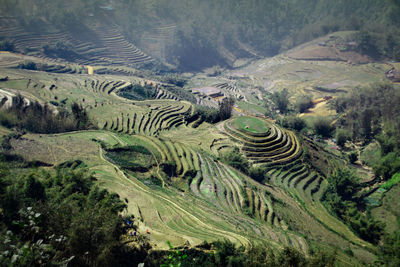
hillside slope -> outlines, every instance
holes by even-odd
[[[70,160],[82,160],[96,176],[100,185],[118,193],[128,204],[128,211],[141,220],[140,230],[149,229],[151,242],[161,248],[165,248],[165,241],[170,240],[174,246],[186,244],[197,245],[204,241],[213,241],[226,238],[238,244],[249,246],[258,243],[268,243],[273,247],[292,246],[306,253],[315,245],[338,250],[338,259],[343,266],[375,261],[373,246],[359,238],[339,220],[327,212],[320,199],[327,184],[324,176],[304,160],[305,152],[301,138],[292,131],[286,130],[263,118],[251,117],[237,117],[216,125],[203,124],[195,129],[187,120],[193,112],[193,105],[189,102],[165,99],[130,100],[117,95],[119,91],[146,83],[146,79],[134,76],[112,75],[90,75],[80,72],[70,73],[24,70],[12,68],[27,59],[23,56],[3,53],[1,71],[7,78],[0,82],[1,89],[8,94],[15,95],[19,93],[29,101],[36,100],[42,103],[50,102],[54,107],[66,107],[73,102],[77,102],[85,108],[92,119],[100,129],[59,134],[25,134],[10,141],[12,153],[31,161],[36,160],[52,166]],[[261,184],[220,161],[218,151],[238,147],[243,154],[254,163],[267,163],[268,182]],[[246,118],[258,125],[264,125],[259,132],[249,132],[239,118]],[[350,257],[344,250],[351,250],[356,257]],[[39,62],[44,60],[30,57],[34,61]],[[52,61],[45,61],[49,66]]]

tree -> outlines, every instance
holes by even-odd
[[[306,127],[306,123],[305,122],[302,118],[295,116],[285,116],[280,122],[280,123],[283,127],[292,129],[298,131],[300,131]]]
[[[299,113],[301,113],[305,112],[305,111],[313,106],[313,104],[311,96],[307,95],[303,95],[296,101],[295,105],[296,109]]]
[[[29,175],[25,182],[23,190],[26,197],[36,200],[44,200],[46,196],[45,189],[42,183],[32,175]]]
[[[224,99],[219,104],[219,115],[221,120],[225,120],[230,118],[232,113],[232,109],[235,102],[234,98],[233,97],[229,97]]]
[[[245,173],[248,173],[249,163],[246,158],[242,155],[237,147],[236,146],[233,150],[227,153],[222,155],[222,160],[231,166]]]
[[[286,113],[288,109],[289,101],[289,93],[287,89],[286,88],[279,92],[274,92],[272,96],[272,100],[280,111],[282,113]]]
[[[386,235],[384,239],[383,245],[380,246],[380,256],[382,260],[385,265],[391,267],[400,266],[400,253],[399,255],[400,247],[400,230],[396,230],[393,234],[389,235]]]
[[[83,129],[87,127],[89,123],[89,120],[88,115],[85,109],[80,105],[75,102],[71,105],[71,107],[72,113],[76,121],[77,126],[75,126],[79,129]]]
[[[327,119],[322,117],[318,117],[314,122],[314,125],[313,125],[315,133],[318,135],[320,135],[323,137],[328,138],[332,136],[333,128],[331,125],[330,121]]]
[[[349,134],[346,130],[342,129],[337,129],[336,132],[336,141],[337,145],[343,148],[346,142],[349,138]]]

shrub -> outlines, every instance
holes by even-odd
[[[37,70],[37,64],[35,62],[31,61],[26,61],[28,62],[20,63],[18,66],[18,68],[22,69],[33,70]]]
[[[353,164],[358,160],[358,156],[357,152],[351,152],[349,155],[349,161]]]
[[[247,174],[248,173],[249,163],[245,157],[240,153],[238,148],[236,147],[231,151],[222,155],[222,160],[226,163],[235,168]]]
[[[346,141],[350,139],[350,135],[349,132],[343,129],[337,129],[336,132],[336,142],[338,146],[343,147],[345,146]]]
[[[202,123],[204,121],[210,123],[215,123],[219,121],[220,121],[219,111],[217,109],[205,106],[196,105],[194,113],[191,118],[188,119],[188,121],[192,121],[197,119],[200,118]]]
[[[296,101],[295,106],[296,110],[300,113],[306,112],[305,111],[313,106],[313,104],[311,96],[307,95],[303,95]]]
[[[0,41],[0,51],[8,51],[12,52],[16,50],[15,49],[14,43],[10,42],[12,41],[6,40],[2,40],[4,41]]]
[[[272,95],[272,100],[280,111],[282,113],[286,113],[288,109],[289,103],[289,93],[287,89],[286,88],[279,92],[274,92]]]
[[[381,158],[377,166],[374,167],[374,171],[376,175],[386,180],[390,179],[395,173],[400,172],[400,156],[396,155],[396,153],[392,152],[389,153]]]
[[[349,169],[339,169],[335,174],[328,177],[329,186],[325,192],[323,198],[329,205],[331,210],[358,234],[363,239],[376,244],[378,243],[383,232],[383,226],[380,222],[376,221],[369,216],[368,213],[364,213],[365,204],[362,198],[357,197],[357,193],[360,189],[359,180]]]
[[[298,131],[300,131],[306,127],[306,123],[305,122],[302,118],[295,116],[285,116],[280,122],[280,123],[283,127],[292,129]]]
[[[332,133],[334,128],[330,125],[330,121],[327,119],[322,117],[318,117],[314,122],[313,126],[314,130],[317,135],[321,135],[323,137],[328,138],[332,136]]]
[[[265,181],[266,177],[265,178],[266,173],[266,169],[262,167],[256,167],[252,166],[248,171],[248,174],[250,177],[258,182],[263,183]]]
[[[56,115],[53,109],[48,106],[47,104],[43,105],[37,102],[31,102],[29,106],[25,105],[24,98],[20,95],[17,96],[13,97],[12,106],[8,109],[0,112],[0,124],[9,128],[16,127],[19,129],[26,130],[37,133],[57,133],[92,128],[93,126],[85,110],[79,105],[75,103],[71,105],[72,114],[66,110],[60,110]]]
[[[142,86],[138,84],[135,84],[135,85],[128,87],[122,89],[117,92],[118,95],[125,98],[133,100],[140,100],[151,99],[155,97],[157,92],[153,87],[148,85],[146,86]]]

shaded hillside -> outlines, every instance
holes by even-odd
[[[106,64],[147,65],[154,62],[152,57],[170,67],[177,67],[182,70],[196,70],[214,65],[231,66],[239,58],[252,58],[260,56],[271,56],[302,43],[338,30],[362,30],[356,38],[358,50],[375,57],[400,58],[398,27],[400,23],[397,15],[399,10],[398,1],[341,1],[337,2],[293,0],[277,1],[227,1],[221,2],[192,0],[183,2],[178,0],[171,1],[155,0],[108,1],[96,0],[78,2],[51,1],[44,4],[39,1],[17,1],[3,0],[0,37],[15,42],[15,48],[27,53],[34,53],[55,58],[59,57],[82,64]]]

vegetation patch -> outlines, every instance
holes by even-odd
[[[386,183],[381,186],[381,188],[386,189],[384,190],[389,190],[395,185],[399,183],[400,183],[400,173],[395,173],[397,174],[393,175],[391,179],[386,182]]]
[[[128,169],[132,171],[145,172],[149,170],[155,163],[155,161],[150,151],[142,146],[129,146],[127,147],[120,147],[116,148],[108,149],[106,155],[109,160],[123,168]]]
[[[128,87],[126,87],[118,91],[117,94],[122,97],[133,100],[138,100],[153,99],[156,95],[157,91],[151,86],[142,86],[138,84]]]

